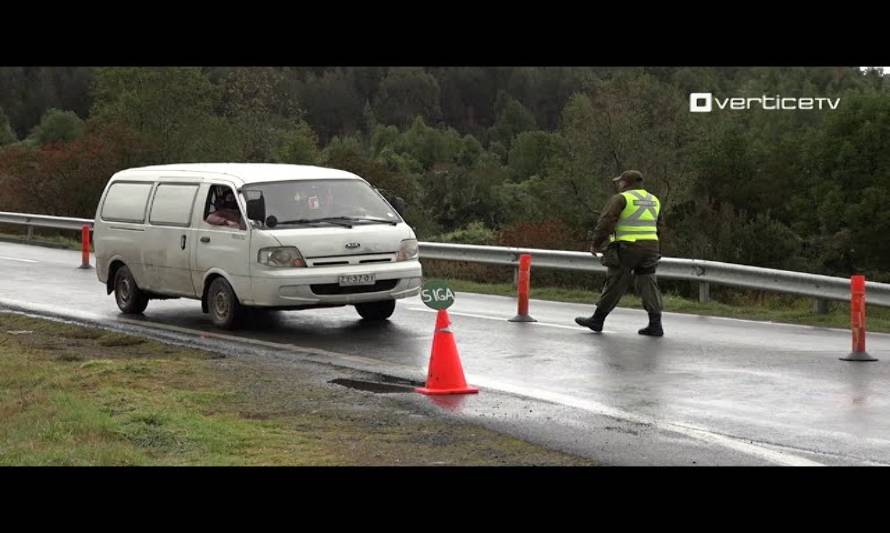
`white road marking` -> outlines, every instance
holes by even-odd
[[[781,327],[798,328],[825,330],[848,333],[850,330],[846,328],[797,324],[767,320],[746,319],[671,311],[664,311],[663,315],[669,317],[673,315],[689,318],[697,318],[713,320],[748,323],[763,326],[768,325]],[[530,305],[537,303],[543,306],[581,306],[588,305],[575,302],[564,302],[553,300],[548,300],[530,299]],[[464,292],[456,292],[456,294],[466,294],[472,297],[477,297],[497,299],[512,299],[515,303],[515,298],[506,296],[480,293]],[[890,333],[876,332],[869,332],[868,336],[879,336],[890,337]],[[641,309],[637,309],[625,307],[617,307],[616,310],[633,311],[644,311]],[[835,302],[843,304],[844,302]]]
[[[823,464],[795,455],[757,445],[744,440],[716,433],[700,427],[658,420],[645,416],[610,407],[595,401],[570,396],[541,389],[530,388],[524,385],[518,386],[477,376],[473,380],[473,385],[488,388],[581,409],[597,414],[636,423],[650,425],[660,429],[682,434],[688,437],[757,457],[772,463],[789,466],[824,466]]]
[[[485,315],[461,312],[457,311],[449,311],[449,315],[469,317],[507,322],[509,317]],[[526,322],[521,324],[545,326],[563,329],[576,330],[574,331],[582,332],[588,329],[580,326],[573,326],[537,321],[539,322]],[[409,305],[408,309],[414,311],[418,311],[436,313],[436,310],[419,307],[410,307]]]
[[[24,259],[11,257],[4,256],[0,256],[0,259],[22,262],[31,263],[39,263],[39,261],[35,260]]]

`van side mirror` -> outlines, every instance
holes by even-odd
[[[247,218],[251,220],[257,220],[261,222],[265,220],[265,201],[261,192],[257,191],[247,191],[246,198]]]
[[[407,207],[407,205],[403,198],[397,196],[390,191],[383,189],[376,189],[392,206],[400,215],[404,216],[404,212]]]
[[[406,209],[407,205],[403,198],[397,196],[391,199],[391,203],[398,213],[403,216]]]

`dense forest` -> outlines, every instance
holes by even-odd
[[[158,68],[0,67],[0,210],[92,217],[107,178],[126,167],[177,162],[232,161],[314,164],[349,170],[407,199],[406,217],[421,239],[581,250],[605,200],[614,192],[610,178],[628,168],[643,171],[649,189],[662,198],[667,226],[663,254],[846,276],[857,271],[879,281],[890,279],[890,76],[853,67],[796,68],[369,67]],[[690,113],[689,93],[710,92],[722,96],[840,97],[838,109],[782,111],[752,110]]]

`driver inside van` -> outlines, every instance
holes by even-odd
[[[234,194],[229,190],[221,195],[217,195],[214,204],[215,210],[207,216],[206,222],[213,225],[222,225],[244,229],[241,219],[241,215],[236,202]]]
[[[306,213],[306,218],[312,218],[344,216],[362,216],[368,213],[361,205],[354,205],[354,200],[347,195],[339,194],[335,197],[335,185],[328,183],[322,184],[309,184],[305,189],[298,192],[294,198],[302,213]]]

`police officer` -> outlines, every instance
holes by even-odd
[[[592,252],[603,252],[602,263],[608,268],[607,277],[594,314],[590,317],[577,317],[574,322],[597,332],[602,331],[605,318],[615,307],[628,288],[632,279],[649,317],[648,327],[638,330],[638,334],[663,337],[661,318],[663,306],[662,297],[655,277],[656,267],[660,257],[659,234],[662,224],[660,199],[643,188],[643,176],[639,171],[627,170],[613,180],[619,193],[610,198],[595,228],[591,248]]]

